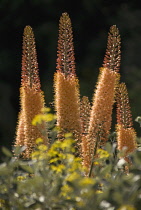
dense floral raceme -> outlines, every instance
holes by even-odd
[[[81,151],[80,144],[81,125],[80,112],[80,103],[79,84],[75,71],[75,63],[74,54],[73,39],[71,21],[67,13],[63,13],[60,19],[59,26],[58,48],[57,55],[57,67],[56,65],[57,72],[55,73],[54,80],[55,103],[55,107],[57,118],[57,125],[61,128],[62,132],[71,132],[74,134],[76,141],[76,145],[78,148],[79,152]]]
[[[133,127],[133,125],[131,111],[127,89],[125,83],[121,83],[118,88],[117,90],[117,94],[116,98],[117,102],[117,138],[118,148],[121,152],[125,147],[125,155],[127,155],[135,150],[137,146],[136,141],[136,133]]]
[[[77,135],[79,136],[81,132],[80,109],[79,111],[79,97],[78,82],[75,76],[76,75],[70,75],[66,77],[63,72],[57,72],[55,75],[55,99],[55,103],[57,118],[57,125],[61,128],[63,132],[71,132],[75,134],[73,135]]]
[[[45,141],[45,137],[42,135],[41,131],[41,127],[40,125],[40,130],[31,124],[32,120],[33,120],[34,116],[40,113],[42,108],[44,108],[44,100],[43,96],[41,92],[36,92],[32,89],[28,88],[30,89],[23,89],[22,98],[22,110],[24,125],[24,146],[25,146],[28,148],[24,151],[26,151],[26,157],[30,157],[31,151],[33,151],[34,148],[36,144],[35,145],[35,140],[40,137],[42,137]],[[45,131],[46,127],[45,123],[42,123],[42,129],[44,128]],[[47,143],[46,141],[45,143]]]
[[[84,146],[82,147],[85,155],[87,155],[87,159],[91,160],[89,162],[84,160],[89,167],[93,161],[93,158],[96,152],[98,147],[104,144],[108,140],[108,136],[110,132],[112,120],[112,111],[114,102],[115,92],[116,89],[119,81],[120,76],[118,72],[119,72],[121,53],[120,49],[121,47],[120,37],[118,28],[114,25],[110,27],[110,29],[107,43],[107,47],[103,63],[103,68],[100,69],[100,72],[95,92],[93,99],[88,129],[88,133],[87,137],[83,138],[85,147]],[[84,149],[84,148],[88,148],[89,149]]]
[[[91,156],[93,155],[95,144],[98,137],[99,136],[100,136],[100,140],[99,145],[101,145],[106,141],[108,140],[108,135],[110,131],[112,119],[112,112],[114,100],[115,93],[115,89],[117,84],[118,73],[109,69],[105,68],[102,68],[100,74],[98,82],[94,96],[93,101],[93,103],[90,116],[90,120],[88,129],[88,133],[87,140],[89,143],[89,151]]]
[[[23,46],[22,63],[21,82],[21,86],[25,87],[24,88],[28,87],[32,88],[37,91],[40,91],[41,89],[40,81],[39,76],[38,66],[37,57],[36,49],[35,40],[32,28],[30,26],[26,26],[24,29],[23,40]]]
[[[38,66],[36,52],[34,36],[32,29],[30,26],[26,26],[24,30],[23,41],[23,46],[22,67],[22,71],[21,75],[22,79],[21,81],[20,96],[20,103],[21,109],[19,115],[18,123],[17,127],[16,134],[15,146],[26,146],[26,149],[23,155],[24,155],[25,158],[29,158],[32,150],[33,150],[35,146],[35,142],[36,138],[42,136],[41,131],[40,131],[31,124],[32,121],[34,116],[40,113],[42,108],[44,108],[45,104],[44,97],[43,93],[40,88],[40,81],[38,73]],[[43,126],[45,130],[46,128],[45,123]],[[45,139],[47,138],[42,138]]]
[[[71,21],[68,14],[67,13],[63,13],[61,17],[60,16],[59,27],[58,45],[57,50],[57,64],[56,69],[62,72],[66,75],[67,75],[71,73],[75,74],[75,59],[74,54],[73,37],[72,30]]]
[[[121,39],[120,37],[118,28],[114,25],[110,27],[110,29],[108,39],[106,53],[104,58],[103,67],[108,68],[117,72],[119,72],[121,56],[121,49],[120,51],[121,45]]]
[[[117,105],[117,123],[122,125],[125,128],[129,128],[133,126],[133,123],[131,111],[129,100],[127,89],[125,83],[121,83],[118,88],[117,91],[116,97]]]
[[[121,125],[119,125],[121,124],[117,125],[117,138],[118,146],[118,150],[121,151],[123,150],[124,154],[124,156],[128,156],[127,155],[135,150],[137,145],[136,142],[136,133],[134,129],[135,128],[130,127],[132,128],[125,128]]]

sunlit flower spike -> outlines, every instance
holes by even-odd
[[[127,89],[125,83],[121,83],[117,91],[117,95],[116,99],[117,103],[117,139],[118,147],[119,151],[123,151],[121,150],[125,149],[125,154],[123,155],[127,156],[127,155],[135,150],[137,146],[136,141],[136,133],[133,127],[132,117],[131,112],[129,100]]]
[[[73,39],[71,21],[68,14],[67,13],[63,13],[60,19],[59,24],[58,50],[57,53],[57,65],[56,67],[57,71],[54,76],[54,82],[55,102],[55,106],[57,118],[57,126],[61,127],[62,133],[71,132],[74,134],[76,141],[76,147],[78,147],[78,151],[80,151],[80,137],[81,131],[80,110],[80,103],[79,84],[75,71],[75,61],[74,54]]]
[[[120,37],[119,32],[116,26],[114,25],[110,27],[110,31],[108,37],[107,47],[106,52],[104,59],[103,66],[100,70],[99,76],[95,92],[93,98],[92,109],[91,109],[89,126],[88,129],[87,141],[89,142],[89,155],[91,159],[92,160],[94,156],[94,151],[96,151],[95,147],[99,147],[103,145],[108,140],[108,136],[111,128],[112,116],[112,111],[114,102],[115,92],[117,85],[119,81],[119,73],[118,73],[120,65]]]
[[[17,127],[16,136],[15,146],[26,146],[26,149],[23,155],[24,155],[25,158],[29,158],[31,153],[35,146],[36,145],[35,140],[40,137],[44,138],[38,128],[34,126],[31,124],[33,119],[35,115],[39,114],[43,108],[44,108],[45,104],[43,93],[41,90],[41,88],[39,76],[37,59],[35,41],[34,35],[31,27],[27,25],[24,29],[23,40],[23,45],[22,66],[21,79],[20,98],[20,102],[21,108]],[[45,130],[45,124],[41,126],[43,126]]]

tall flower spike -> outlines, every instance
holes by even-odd
[[[24,30],[23,39],[23,45],[22,66],[21,80],[20,97],[20,102],[21,108],[19,116],[17,128],[16,133],[16,137],[15,146],[26,146],[26,149],[23,155],[26,158],[30,158],[30,155],[33,150],[35,146],[35,141],[38,137],[42,137],[43,138],[45,143],[47,143],[46,138],[42,134],[40,130],[36,127],[31,124],[33,119],[35,115],[39,114],[42,108],[44,107],[45,103],[43,93],[41,90],[40,85],[40,81],[38,71],[38,67],[36,51],[35,41],[33,32],[31,27],[30,26],[26,26]],[[46,127],[44,123],[42,126],[45,131]]]
[[[88,135],[87,137],[90,143],[90,153],[92,157],[95,149],[95,145],[99,146],[105,143],[108,139],[108,135],[110,131],[112,118],[112,112],[114,100],[115,93],[115,89],[117,84],[118,73],[109,69],[105,68],[102,68],[100,74],[98,82],[93,99],[92,109],[91,109],[89,125],[88,130]],[[97,138],[98,140],[100,135],[100,140],[102,141],[97,144],[96,145]]]
[[[112,111],[114,102],[115,90],[119,81],[119,73],[118,73],[120,65],[120,36],[118,30],[115,26],[111,26],[108,38],[106,53],[105,58],[104,56],[103,68],[100,69],[100,72],[95,92],[93,99],[92,107],[90,115],[90,120],[88,130],[87,141],[89,141],[89,152],[90,152],[89,156],[91,156],[91,162],[93,161],[94,155],[96,152],[97,147],[102,146],[108,139],[108,135],[110,131],[111,127],[112,115]]]
[[[117,103],[117,136],[118,148],[120,151],[124,149],[124,147],[126,147],[126,151],[125,154],[127,155],[132,152],[136,149],[136,134],[134,128],[132,127],[133,125],[131,112],[130,107],[128,94],[127,89],[125,83],[121,83],[119,86],[117,93],[117,99],[116,97]]]
[[[132,117],[130,107],[128,94],[127,89],[125,83],[121,83],[118,88],[116,99],[117,101],[117,123],[123,125],[124,128],[129,128],[133,126]]]
[[[58,46],[57,57],[58,55],[57,62],[57,70],[58,70],[64,73],[66,76],[72,73],[73,74],[75,74],[75,59],[74,54],[73,37],[72,30],[71,21],[68,14],[67,13],[63,13],[60,19],[59,26],[59,33],[58,42]]]
[[[121,46],[121,39],[120,37],[118,28],[114,25],[110,27],[110,31],[108,37],[107,47],[105,56],[104,58],[103,67],[105,67],[115,71],[118,72],[120,67],[121,53],[120,48],[121,48],[120,44]]]
[[[78,80],[75,73],[75,63],[74,52],[73,41],[72,30],[71,21],[68,14],[67,13],[63,13],[60,19],[59,28],[58,46],[57,57],[57,68],[56,66],[57,71],[54,76],[54,82],[55,102],[55,106],[57,117],[57,125],[61,128],[62,132],[62,133],[67,132],[71,132],[74,134],[76,141],[76,147],[77,145],[79,152],[80,150],[80,136],[81,130],[80,109],[80,100],[79,87]]]
[[[22,87],[26,88],[29,87],[34,89],[38,91],[41,91],[41,87],[40,83],[38,66],[37,59],[37,55],[36,51],[35,40],[33,32],[31,27],[30,26],[26,26],[24,30],[23,39],[23,47],[22,64],[22,73],[21,77],[22,77],[21,83]]]

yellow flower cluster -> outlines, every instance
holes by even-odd
[[[49,164],[50,164],[51,169],[57,173],[62,173],[66,166],[67,168],[68,173],[72,173],[73,172],[79,168],[80,170],[81,166],[81,159],[77,157],[76,158],[73,154],[75,151],[74,146],[73,148],[74,140],[71,138],[72,134],[68,133],[66,133],[65,136],[65,140],[62,142],[58,140],[59,141],[55,141],[55,143],[50,146],[52,147],[49,148],[45,145],[44,144],[43,139],[39,138],[36,141],[37,146],[35,151],[32,154],[32,159],[36,160],[40,160],[47,159]]]
[[[33,160],[42,160],[47,158],[47,151],[48,147],[44,144],[43,139],[39,138],[36,140],[37,147],[35,151],[33,152],[32,152],[31,156]]]
[[[98,149],[97,152],[99,158],[103,159],[104,158],[108,158],[110,155],[107,151],[102,149]]]
[[[43,121],[48,122],[52,121],[56,119],[56,115],[54,115],[50,113],[45,113],[47,114],[41,113],[43,114],[39,114],[34,117],[32,121],[32,125],[36,126],[37,124],[41,124]]]
[[[17,181],[22,181],[26,180],[26,179],[28,175],[29,174],[27,174],[23,176],[19,176],[17,177]]]

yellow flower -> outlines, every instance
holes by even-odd
[[[66,138],[72,138],[72,133],[65,133],[64,136]]]
[[[36,144],[38,144],[43,143],[43,139],[41,138],[37,138],[36,140]]]
[[[69,148],[71,147],[74,142],[74,140],[70,138],[66,139],[66,140],[62,142],[61,147],[62,149]]]
[[[52,110],[48,107],[45,107],[41,109],[41,112],[45,113],[46,112],[50,112]]]
[[[56,119],[56,115],[54,115],[50,113],[47,113],[49,114],[45,114],[43,117],[43,120],[47,122],[49,122],[55,119]]]
[[[98,149],[97,152],[97,153],[101,159],[104,158],[108,158],[110,155],[108,152],[102,149]]]
[[[43,119],[42,115],[43,116],[42,114],[39,114],[35,116],[32,121],[32,125],[36,126],[37,124],[41,124],[41,123]]]
[[[99,165],[99,163],[95,161],[94,160],[94,165]]]
[[[31,155],[32,159],[36,159],[35,160],[39,158],[40,152],[38,151],[34,151],[34,153],[33,151]]]
[[[43,144],[42,144],[38,146],[38,149],[42,152],[47,151],[47,146]]]
[[[80,176],[75,170],[73,173],[69,174],[67,178],[65,179],[68,181],[72,182],[80,178]]]
[[[51,165],[51,169],[57,173],[62,173],[65,168],[65,165],[61,164],[60,164],[57,166]]]
[[[17,179],[18,181],[22,181],[26,180],[26,176],[18,176]]]
[[[53,158],[48,162],[53,163],[57,162],[61,159],[57,157]]]
[[[80,186],[85,186],[88,187],[86,186],[91,185],[95,184],[95,180],[88,177],[85,177],[79,181]]]
[[[34,117],[32,121],[32,125],[37,126],[35,125],[40,124],[43,122],[41,121],[49,122],[54,120],[55,118],[56,120],[56,115],[54,115],[50,113],[46,114],[39,114]]]
[[[73,192],[72,188],[66,184],[62,186],[64,187],[61,188],[61,196],[66,197],[68,199],[72,198],[68,195]]]
[[[103,193],[103,191],[101,190],[97,190],[96,193],[99,194]]]

